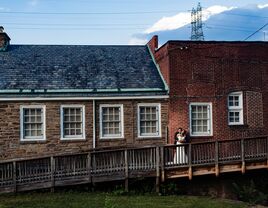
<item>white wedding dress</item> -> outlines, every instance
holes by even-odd
[[[176,144],[180,146],[178,146],[176,147],[176,151],[174,157],[174,164],[184,165],[188,164],[188,156],[186,154],[185,150],[186,146],[182,145],[186,143],[181,142],[179,142],[183,140],[186,138],[178,138],[178,140]]]

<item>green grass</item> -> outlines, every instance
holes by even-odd
[[[0,195],[0,208],[191,208],[189,207],[198,208],[214,208],[212,207],[221,208],[239,208],[248,207],[248,205],[244,203],[224,200],[214,199],[203,197],[177,196],[165,196],[149,195],[141,196],[137,195],[119,196],[113,194],[103,193],[72,192],[57,192],[55,193],[22,193],[15,195],[3,194],[5,195]]]

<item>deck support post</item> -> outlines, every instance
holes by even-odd
[[[268,168],[268,135],[266,138],[266,151],[267,165],[267,170]]]
[[[192,154],[192,147],[191,143],[189,143],[188,148],[188,161],[189,165],[188,174],[189,180],[192,180],[193,175],[192,166],[192,156],[191,158]]]
[[[124,152],[125,167],[125,191],[128,192],[129,190],[129,175],[128,160],[128,152],[126,148]]]
[[[244,140],[242,137],[241,142],[241,155],[242,163],[241,170],[242,174],[245,174],[246,170],[245,159],[245,151]]]
[[[13,179],[13,186],[14,190],[13,190],[16,194],[17,190],[17,185],[16,181],[17,183],[16,176],[16,161],[14,161],[13,164],[13,173],[12,171]]]
[[[161,168],[161,182],[165,182],[165,165],[164,150],[164,146],[161,146],[160,149],[160,154]]]
[[[156,146],[156,192],[159,193],[160,193],[160,153],[159,148],[160,147]]]
[[[50,157],[51,171],[51,192],[54,193],[55,189],[55,160],[53,156]]]
[[[88,178],[89,184],[92,184],[91,169],[91,153],[89,152],[87,156],[87,164]]]
[[[220,173],[219,164],[219,143],[217,139],[215,142],[215,173],[216,177],[218,177]]]

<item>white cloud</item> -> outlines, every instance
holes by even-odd
[[[189,12],[181,12],[174,16],[168,17],[164,17],[162,18],[152,26],[146,30],[144,31],[146,32],[143,33],[148,34],[159,31],[172,30],[177,29],[186,25],[190,23],[191,21],[191,13]],[[233,9],[235,7],[228,7],[216,5],[203,10],[203,20],[207,20],[209,18],[213,15],[221,13],[225,11]]]
[[[268,4],[263,4],[265,5],[258,5],[258,8],[262,9],[268,7]]]
[[[157,22],[151,27],[146,30],[145,33],[147,34],[152,33],[158,31],[169,30],[173,30],[181,27],[190,23],[191,14],[189,13],[183,12],[171,17],[164,17]]]
[[[128,44],[129,45],[144,45],[149,41],[147,39],[143,39],[134,37],[132,38],[131,38]]]

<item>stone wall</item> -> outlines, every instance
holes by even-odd
[[[57,154],[80,153],[92,149],[93,145],[93,101],[63,101],[27,102],[13,102],[0,102],[0,159],[24,158],[44,156]],[[109,101],[96,101],[96,148],[105,148],[127,146],[134,146],[158,144],[164,144],[166,141],[166,129],[168,118],[168,113],[167,100],[123,100]],[[20,141],[20,105],[46,105],[46,141]],[[86,140],[60,140],[61,135],[60,124],[60,105],[70,105],[73,104],[85,105],[85,130]],[[116,139],[100,140],[99,133],[99,104],[123,104],[124,108],[124,133],[125,137],[121,139]],[[161,103],[161,107],[162,133],[162,137],[158,138],[137,138],[137,103]]]

